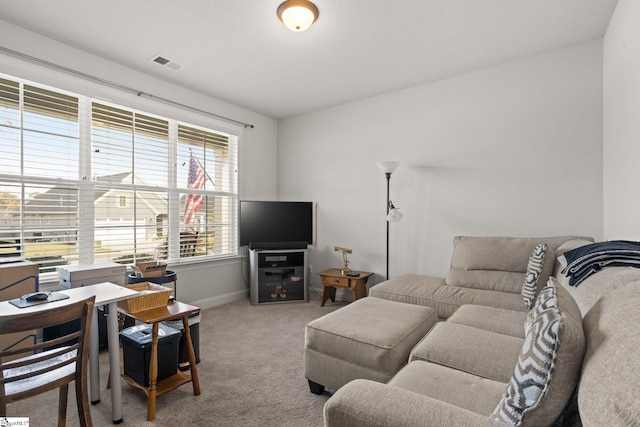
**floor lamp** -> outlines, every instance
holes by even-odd
[[[394,161],[382,161],[375,163],[378,167],[385,175],[387,183],[386,213],[387,214],[386,219],[386,279],[389,279],[389,223],[400,221],[402,218],[402,213],[395,207],[390,199],[390,179],[393,172],[399,167],[399,163]]]

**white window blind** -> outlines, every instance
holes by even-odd
[[[113,261],[128,264],[151,260],[169,260],[207,258],[237,254],[237,207],[238,203],[237,166],[237,137],[232,135],[115,105],[111,105],[0,75],[0,149],[3,153],[0,164],[0,257],[20,256],[40,264],[42,272],[55,271],[55,265],[74,264],[88,262]]]
[[[92,106],[92,124],[91,128],[92,142],[92,171],[95,195],[93,202],[95,223],[94,228],[95,259],[99,261],[111,260],[128,264],[146,261],[167,259],[167,238],[169,195],[169,121],[122,108],[94,102]]]
[[[79,104],[78,97],[7,79],[0,78],[0,150],[2,157],[0,172],[0,201],[2,208],[0,219],[0,256],[20,256],[40,264],[41,272],[54,271],[57,265],[77,262],[78,214],[78,196]]]
[[[236,138],[187,125],[181,124],[178,127],[178,166],[178,187],[182,189],[179,195],[181,212],[180,257],[187,257],[201,254],[206,255],[217,255],[235,251],[237,246],[236,215],[238,202],[237,191],[237,142]],[[198,241],[195,246],[192,241]],[[198,207],[197,213],[193,210]]]

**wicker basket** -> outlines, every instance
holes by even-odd
[[[127,300],[119,301],[117,303],[119,308],[129,313],[133,313],[167,305],[170,297],[173,291],[171,288],[166,287],[152,283],[146,282],[142,282],[134,284],[128,285],[127,288],[143,293],[141,295]]]

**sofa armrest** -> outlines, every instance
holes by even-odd
[[[324,415],[325,427],[339,427],[343,426],[356,427],[377,427],[400,426],[412,427],[439,426],[451,426],[464,427],[481,426],[485,427],[489,425],[488,417],[455,406],[414,392],[368,380],[357,379],[347,384],[336,392],[327,402],[324,407]]]

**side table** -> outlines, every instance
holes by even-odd
[[[148,405],[147,420],[151,421],[155,419],[156,397],[175,389],[189,382],[193,384],[194,395],[200,395],[200,388],[196,364],[196,359],[191,338],[188,318],[190,314],[200,311],[198,307],[176,301],[165,306],[133,313],[125,313],[129,316],[143,323],[152,324],[152,337],[149,368],[149,386],[146,387],[127,375],[122,374],[125,381],[134,387],[143,390],[148,397]],[[164,379],[157,381],[158,360],[158,322],[182,319],[188,356],[190,372],[178,370],[176,374]]]
[[[359,272],[359,276],[347,276],[342,274],[340,269],[328,269],[317,273],[321,278],[323,286],[323,290],[321,302],[321,308],[329,298],[333,303],[335,300],[336,288],[346,288],[352,291],[356,300],[367,296],[366,285],[369,277],[374,274],[370,272]]]

